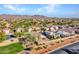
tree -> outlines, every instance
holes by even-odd
[[[0,28],[3,29],[7,27],[6,25],[9,24],[5,21],[1,21],[3,22],[0,22]]]
[[[4,32],[0,32],[0,42],[4,41],[5,39],[6,41],[6,36]]]
[[[26,36],[29,41],[29,42],[33,42],[33,44],[36,40],[36,39],[33,35],[29,34],[26,34]]]
[[[24,36],[25,33],[23,32],[16,32],[13,34],[17,37],[21,37]]]

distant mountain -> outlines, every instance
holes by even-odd
[[[7,19],[5,20],[10,19],[50,19],[50,17],[39,15],[31,15],[33,16],[29,15],[11,15],[7,14],[9,15],[4,14],[2,15],[0,15],[1,20],[2,19]]]
[[[4,14],[0,15],[0,20],[18,20],[27,19],[31,20],[30,19],[43,20],[56,21],[54,22],[59,21],[60,21],[60,22],[64,20],[79,20],[79,18],[61,18],[53,17],[49,17],[41,15],[11,15],[9,14],[5,15],[7,14]]]

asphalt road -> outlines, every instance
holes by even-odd
[[[51,54],[79,54],[79,42],[73,44],[60,49],[50,53]],[[66,51],[67,50],[69,51]]]

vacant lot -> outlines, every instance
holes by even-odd
[[[23,50],[23,48],[21,44],[19,43],[15,43],[7,46],[0,47],[0,54],[14,54],[19,52]]]

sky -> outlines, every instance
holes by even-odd
[[[7,14],[20,15],[42,15],[50,17],[66,17],[79,18],[79,4],[0,4],[0,14]]]

